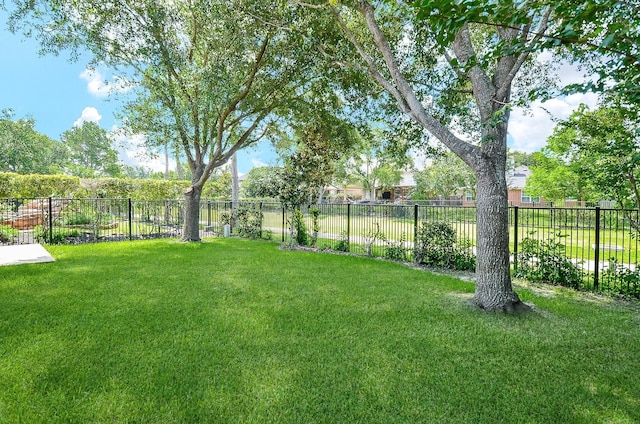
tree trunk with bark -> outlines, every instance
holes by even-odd
[[[477,306],[487,311],[508,312],[517,312],[527,309],[513,290],[510,272],[508,191],[505,174],[506,154],[506,148],[503,154],[498,153],[491,157],[484,157],[475,164],[474,170],[477,176],[476,235],[477,240],[476,247],[477,258],[476,273],[476,288],[474,296],[474,301]],[[506,147],[506,125],[500,125],[492,136],[504,138]],[[505,131],[500,131],[501,126]]]
[[[200,201],[204,183],[200,181],[204,171],[203,167],[196,167],[193,171],[192,185],[185,192],[185,211],[183,233],[181,240],[187,242],[197,242],[201,241],[199,224],[200,208]]]
[[[185,193],[185,219],[182,238],[182,241],[189,242],[197,242],[201,241],[199,227],[200,200],[202,191],[202,187],[190,187],[189,192]]]

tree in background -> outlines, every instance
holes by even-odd
[[[590,182],[582,177],[582,166],[579,161],[569,163],[565,161],[564,154],[554,149],[550,144],[554,144],[555,136],[549,138],[549,144],[540,152],[535,152],[535,165],[531,167],[531,174],[527,180],[525,190],[528,194],[534,197],[542,197],[547,200],[560,203],[568,199],[574,199],[581,202],[598,200],[597,192]]]
[[[56,52],[64,48],[80,46],[91,51],[95,63],[113,67],[136,89],[134,98],[125,108],[126,124],[131,133],[159,134],[163,137],[149,137],[156,146],[166,134],[171,137],[171,142],[181,147],[192,174],[191,186],[185,192],[186,207],[183,241],[199,241],[199,203],[204,185],[216,168],[224,165],[235,152],[269,135],[278,116],[286,116],[316,93],[336,97],[331,90],[312,89],[314,85],[323,84],[316,73],[317,61],[308,59],[317,55],[317,44],[307,37],[310,17],[285,4],[268,1],[241,1],[158,2],[150,0],[127,0],[112,2],[75,0],[67,1],[24,2],[16,0],[17,7],[11,23],[34,29],[45,50]],[[317,107],[323,102],[317,95],[312,99]]]
[[[138,166],[122,165],[122,171],[123,175],[127,178],[136,179],[145,179],[152,178],[153,171],[149,168],[141,165]]]
[[[255,167],[249,171],[241,185],[241,191],[244,198],[264,198],[275,199],[279,198],[284,182],[283,178],[284,170],[282,167],[272,166]]]
[[[530,153],[514,150],[508,149],[508,161],[512,161],[512,165],[515,169],[515,167],[524,166],[531,167],[536,165],[536,157],[535,153]]]
[[[546,160],[554,166],[552,172],[542,167],[534,168],[532,188],[543,185],[537,181],[542,180],[548,183],[549,187],[559,189],[569,186],[573,191],[566,189],[563,193],[580,200],[615,200],[619,206],[627,210],[640,210],[640,131],[640,117],[628,108],[614,103],[610,103],[590,111],[585,105],[581,105],[568,119],[559,123],[554,130],[543,153]],[[545,191],[541,186],[539,191]]]
[[[410,165],[411,159],[405,150],[393,149],[391,144],[385,142],[385,132],[380,128],[364,128],[356,133],[355,142],[349,152],[340,159],[336,166],[337,170],[334,180],[338,185],[361,184],[367,200],[374,200],[376,188],[390,189],[402,180],[402,171]]]
[[[321,199],[326,185],[330,183],[336,171],[336,163],[353,145],[356,134],[353,128],[347,123],[329,113],[325,113],[315,117],[310,123],[302,125],[296,128],[294,138],[295,144],[291,147],[291,151],[286,158],[282,174],[283,184],[280,191],[280,200],[289,207],[296,208],[304,204],[312,204]]]
[[[461,191],[471,192],[475,199],[476,185],[476,179],[471,169],[457,156],[452,152],[446,152],[441,156],[434,160],[432,164],[423,170],[414,173],[414,178],[416,183],[415,192],[430,197],[437,197],[447,199],[453,195],[459,195]]]
[[[82,126],[76,127],[63,133],[61,137],[62,142],[67,148],[69,153],[68,174],[86,178],[103,177],[117,177],[122,175],[122,167],[118,159],[118,153],[113,147],[113,142],[109,137],[106,130],[100,128],[98,124],[94,122],[84,122]]]
[[[291,244],[295,239],[300,243],[305,237],[300,238],[302,225],[300,209],[302,205],[310,205],[319,201],[322,197],[325,188],[330,182],[336,170],[335,164],[350,148],[354,139],[354,131],[351,126],[329,113],[325,113],[318,116],[308,124],[296,128],[294,137],[295,143],[293,150],[286,159],[282,174],[282,184],[279,195],[280,201],[290,212],[290,218]]]
[[[40,133],[35,130],[35,121],[31,119],[21,119],[15,120],[11,110],[3,110],[0,116],[0,172],[10,172],[22,174],[51,174],[62,173],[65,167],[67,159],[67,151],[64,145]]]

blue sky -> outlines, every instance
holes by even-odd
[[[14,109],[16,118],[30,117],[36,120],[36,130],[58,141],[62,133],[72,128],[74,123],[89,120],[96,121],[103,129],[110,130],[119,125],[114,115],[120,104],[115,100],[109,100],[107,94],[115,82],[104,68],[93,74],[85,70],[90,57],[81,58],[76,62],[70,62],[68,52],[63,52],[58,56],[38,56],[38,42],[33,39],[25,39],[22,35],[10,33],[6,28],[7,13],[0,10],[0,109],[9,108]],[[597,97],[589,94],[579,94],[552,100],[543,104],[535,103],[528,111],[514,110],[511,115],[509,137],[509,144],[513,149],[529,152],[536,151],[543,147],[553,128],[551,117],[566,118],[582,101],[593,106]],[[275,154],[267,142],[238,153],[239,172],[245,173],[255,166],[275,164]],[[162,159],[141,159],[137,153],[141,149],[130,143],[119,148],[121,160],[130,165],[140,164],[158,170],[164,170]],[[565,82],[572,82],[581,78],[575,70],[564,65],[559,72]]]

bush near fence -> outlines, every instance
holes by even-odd
[[[609,292],[640,298],[639,236],[633,223],[638,222],[638,213],[611,209],[566,209],[512,207],[510,211],[510,233],[514,272],[527,278],[588,290]],[[318,248],[352,252],[401,260],[419,261],[433,265],[467,269],[474,268],[476,217],[475,208],[458,206],[378,205],[344,205],[322,204],[301,208],[298,225],[304,224],[314,245]],[[180,237],[184,220],[184,205],[182,200],[105,199],[59,199],[55,198],[19,199],[0,199],[0,244],[12,244],[39,241],[45,243],[56,242],[81,243],[163,237]],[[230,225],[232,234],[255,238],[273,238],[286,242],[291,234],[287,227],[290,215],[278,202],[242,202],[234,215],[230,201],[202,200],[200,207],[201,237],[222,236],[225,224]],[[450,234],[447,243],[434,244],[425,226],[432,226],[441,222],[440,233]],[[23,223],[31,223],[30,230],[18,230],[10,224],[24,214],[32,214]],[[568,272],[561,275],[553,269],[560,262]]]

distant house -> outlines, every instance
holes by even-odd
[[[325,191],[324,195],[330,202],[335,203],[341,203],[348,200],[359,200],[364,199],[365,193],[364,189],[362,188],[361,184],[350,184],[352,185],[343,186],[329,185],[325,187]]]
[[[525,192],[527,178],[531,175],[531,170],[526,166],[518,166],[506,175],[508,190],[508,202],[510,206],[537,207],[543,207],[552,206],[553,204],[540,197],[534,197]],[[416,185],[412,172],[403,172],[401,181],[392,188],[376,187],[375,199],[393,202],[408,200],[412,190]],[[467,190],[461,190],[459,194],[446,199],[439,198],[429,199],[435,204],[440,203],[450,205],[475,206],[475,199],[473,193]],[[563,203],[569,203],[565,206],[575,206],[578,202],[568,200]]]
[[[512,172],[507,175],[508,197],[509,206],[525,206],[529,207],[538,206],[547,206],[545,200],[540,197],[533,197],[525,192],[526,182],[531,173],[530,169],[526,166],[517,166]]]
[[[542,197],[534,197],[525,192],[527,178],[531,175],[530,169],[526,166],[519,166],[508,173],[506,177],[508,189],[508,202],[510,206],[539,207],[546,207],[547,203]],[[470,192],[465,192],[463,199],[463,206],[471,206],[475,205],[475,200]]]
[[[386,201],[395,202],[409,199],[412,190],[416,185],[413,175],[414,172],[404,171],[400,182],[391,188],[376,187],[375,198]]]

